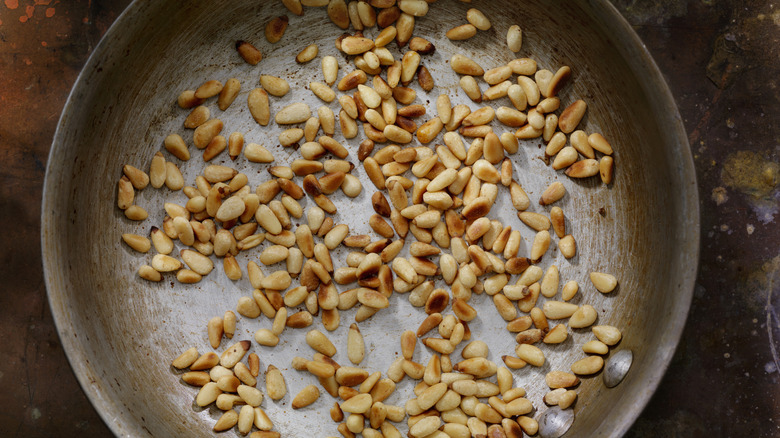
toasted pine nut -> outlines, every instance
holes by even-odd
[[[288,25],[289,20],[287,16],[280,16],[273,19],[266,25],[265,30],[265,35],[267,40],[272,44],[278,42],[283,36]]]
[[[580,130],[576,130],[570,134],[570,141],[573,148],[578,152],[587,158],[595,158],[594,150],[591,146],[588,141],[588,135],[584,131]]]
[[[415,24],[415,20],[414,16],[405,12],[401,12],[397,19],[396,24],[397,32],[396,41],[399,47],[403,47],[411,39]]]
[[[599,172],[601,179],[604,184],[609,184],[612,182],[614,169],[614,162],[612,156],[603,156],[599,161]]]
[[[247,42],[242,40],[238,40],[235,45],[236,49],[241,57],[250,65],[257,65],[262,59],[262,54],[256,47],[251,44]]]
[[[439,117],[435,117],[422,125],[418,128],[417,133],[417,137],[420,142],[424,144],[429,143],[434,140],[436,136],[440,133],[444,126],[443,123]]]
[[[617,279],[612,275],[610,274],[595,272],[590,273],[590,278],[592,282],[598,291],[602,293],[609,293],[613,291],[617,285]]]
[[[566,190],[562,183],[558,182],[554,182],[547,187],[543,193],[540,199],[540,205],[548,205],[557,201],[561,199],[565,194]]]
[[[555,301],[547,301],[544,305],[544,313],[547,318],[552,319],[561,319],[568,318],[574,314],[578,310],[578,306],[575,304],[565,302]]]
[[[607,354],[609,350],[608,346],[602,342],[598,340],[592,340],[587,342],[582,346],[583,352],[591,354]]]
[[[609,346],[613,346],[619,342],[622,336],[621,332],[616,328],[612,326],[604,325],[594,326],[592,328],[593,332],[600,341]]]
[[[257,343],[264,346],[268,346],[272,347],[277,345],[279,341],[279,337],[270,330],[266,329],[260,329],[255,332],[254,338]]]
[[[172,362],[172,366],[178,369],[184,369],[189,367],[196,361],[199,356],[197,349],[193,347],[184,352],[180,355]]]
[[[554,170],[558,170],[566,168],[578,160],[578,153],[576,149],[572,147],[563,147],[557,154],[553,162],[552,167]],[[548,147],[552,144],[552,140],[548,145]]]
[[[561,131],[568,134],[574,131],[586,112],[587,104],[582,100],[577,100],[571,104],[563,111],[559,117],[558,126]]]
[[[491,24],[487,17],[483,13],[477,9],[472,8],[467,11],[466,17],[468,21],[478,29],[485,31],[491,29]]]
[[[598,316],[597,312],[592,306],[588,305],[583,305],[573,313],[569,321],[569,326],[573,328],[584,328],[589,326],[593,324],[596,320]]]
[[[604,362],[603,358],[599,356],[591,356],[580,360],[572,364],[571,367],[572,372],[579,375],[589,375],[594,374],[598,372],[603,368]]]
[[[311,111],[309,107],[306,103],[294,103],[283,108],[276,114],[275,118],[276,124],[293,124],[306,122],[311,116]]]
[[[563,342],[567,339],[568,335],[565,324],[558,324],[545,335],[542,341],[547,344],[558,344]]]
[[[543,352],[538,348],[532,345],[528,344],[519,344],[516,348],[516,353],[519,359],[520,359],[531,365],[539,367],[543,365],[545,360]]]
[[[321,63],[325,82],[329,85],[332,85],[336,82],[338,73],[338,63],[335,57],[331,56],[326,56],[322,59]]]
[[[473,24],[464,24],[455,27],[449,30],[444,35],[451,40],[455,41],[459,41],[466,40],[476,35],[477,29]]]
[[[336,226],[325,235],[323,239],[325,246],[330,250],[335,249],[344,239],[348,235],[349,231],[349,227],[345,224],[341,224]]]
[[[510,127],[520,127],[526,123],[526,115],[518,110],[503,106],[496,109],[496,118],[502,123]]]
[[[319,390],[316,386],[312,385],[308,385],[299,392],[293,399],[292,404],[293,409],[300,409],[304,407],[308,406],[315,402],[320,396]]]
[[[409,84],[413,78],[420,64],[421,57],[417,52],[409,50],[405,53],[402,59],[401,72],[401,83],[405,85]]]
[[[573,178],[584,178],[593,176],[599,174],[599,163],[594,159],[585,159],[576,162],[567,168],[565,172],[566,175]]]
[[[318,46],[315,44],[311,44],[302,49],[296,56],[296,62],[301,63],[306,63],[314,59],[318,54]]]
[[[506,38],[508,47],[511,51],[516,53],[520,51],[522,47],[522,33],[521,28],[517,25],[513,25],[509,27]]]
[[[306,337],[306,341],[308,345],[316,351],[326,355],[326,356],[331,357],[336,354],[336,348],[328,338],[321,332],[317,330],[312,330],[307,333]]]
[[[598,133],[593,133],[588,136],[588,144],[594,149],[606,155],[612,155],[613,151],[611,146],[608,141],[604,138],[602,134]]]
[[[517,80],[518,84],[522,89],[525,95],[526,101],[529,106],[535,106],[539,103],[540,99],[540,92],[538,87],[535,81],[528,77],[524,76],[519,76]],[[511,94],[510,97],[511,100]]]
[[[184,90],[178,95],[177,102],[180,108],[185,109],[189,109],[199,105],[203,103],[205,99],[199,99],[194,96],[195,90]]]
[[[214,432],[219,432],[224,431],[230,429],[238,423],[239,417],[238,413],[234,410],[230,409],[231,410],[227,410],[222,414],[213,427]]]
[[[257,123],[263,126],[269,125],[270,117],[270,106],[267,92],[260,88],[256,88],[249,92],[247,103],[248,103],[248,107],[252,116]]]
[[[368,38],[353,36],[348,36],[341,41],[341,49],[345,54],[350,55],[355,55],[364,53],[374,48],[374,42]]]
[[[480,76],[484,75],[484,69],[475,62],[469,58],[463,55],[456,54],[451,57],[450,64],[452,68],[456,73],[474,76]]]
[[[223,86],[221,82],[217,80],[209,80],[202,84],[195,90],[194,97],[198,99],[207,99],[216,95],[222,90]]]
[[[481,102],[482,98],[482,92],[473,76],[465,75],[460,78],[459,84],[469,98],[473,101],[477,103]]]
[[[237,96],[240,90],[240,82],[235,78],[229,78],[226,82],[223,88],[219,94],[218,101],[218,106],[220,110],[224,111],[230,106]]]
[[[201,105],[194,108],[187,117],[184,122],[184,127],[188,129],[194,129],[207,121],[210,117],[210,112],[208,107]],[[178,136],[178,134],[170,134],[173,135]],[[183,140],[180,141],[183,143]],[[166,148],[168,147],[166,144]]]

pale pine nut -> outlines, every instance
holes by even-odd
[[[324,56],[321,62],[322,69],[325,82],[329,85],[332,85],[336,82],[338,73],[338,63],[335,57],[331,56]]]
[[[601,325],[597,326],[593,326],[592,329],[593,332],[600,341],[609,346],[612,346],[618,343],[622,337],[620,330],[615,327],[607,325]]]
[[[516,353],[519,359],[521,359],[527,363],[538,367],[543,366],[545,359],[543,352],[539,348],[532,345],[526,344],[521,344],[516,347]]]
[[[602,293],[610,293],[616,288],[617,284],[617,279],[613,276],[609,274],[596,272],[591,272],[590,277],[591,281],[598,291]]]
[[[522,32],[521,28],[517,25],[513,25],[508,28],[506,39],[508,48],[512,51],[516,53],[520,51],[522,47]]]

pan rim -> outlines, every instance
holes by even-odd
[[[686,271],[691,275],[684,276],[677,302],[685,305],[674,312],[684,314],[671,319],[671,325],[667,327],[671,344],[660,350],[654,360],[656,366],[648,374],[647,383],[650,390],[637,394],[631,406],[625,410],[617,428],[608,432],[611,437],[624,435],[644,409],[657,389],[670,364],[683,333],[692,301],[700,255],[700,210],[695,168],[686,132],[670,89],[656,63],[641,40],[618,10],[607,0],[583,0],[583,6],[603,14],[594,18],[603,26],[618,35],[621,46],[617,49],[631,68],[646,75],[646,80],[642,84],[651,83],[656,94],[655,102],[659,107],[655,111],[658,122],[664,122],[670,133],[669,137],[677,140],[681,150],[679,151],[681,180],[685,186],[678,195],[687,211],[686,223],[694,230],[682,247],[691,263]],[[78,104],[90,78],[105,74],[96,70],[104,53],[111,51],[111,40],[132,25],[133,18],[144,8],[160,8],[160,2],[151,4],[135,0],[124,9],[98,43],[80,72],[62,110],[53,139],[47,163],[42,198],[41,229],[41,242],[43,273],[50,310],[66,357],[83,391],[105,424],[116,436],[134,436],[142,427],[131,418],[98,386],[92,384],[90,377],[96,368],[86,360],[79,342],[70,336],[74,328],[72,319],[63,308],[54,306],[55,301],[62,302],[67,295],[65,290],[56,287],[53,275],[59,264],[45,248],[57,248],[59,244],[54,232],[56,220],[52,209],[57,191],[53,175],[56,159],[64,148],[69,115]],[[625,50],[630,50],[632,56],[628,56]]]

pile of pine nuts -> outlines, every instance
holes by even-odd
[[[569,303],[581,289],[575,280],[562,285],[561,300],[549,300],[537,308],[538,297],[555,298],[562,278],[554,264],[545,271],[537,266],[553,243],[552,227],[560,253],[569,260],[578,253],[575,238],[567,232],[564,210],[554,204],[568,195],[563,183],[555,181],[542,192],[538,204],[551,207],[548,214],[528,212],[532,200],[514,178],[511,158],[523,140],[544,138],[546,162],[569,178],[599,177],[609,185],[613,175],[612,147],[602,135],[578,129],[588,104],[578,99],[563,107],[558,93],[572,77],[567,65],[554,72],[539,68],[534,60],[523,57],[487,70],[463,54],[452,55],[449,65],[461,77],[459,86],[476,105],[506,98],[511,106],[452,106],[447,94],[441,93],[435,103],[436,116],[417,125],[427,111],[410,85],[415,78],[426,93],[436,86],[422,58],[436,50],[432,42],[413,34],[415,21],[427,15],[429,4],[423,0],[281,0],[291,14],[302,15],[305,8],[324,7],[335,26],[355,31],[337,38],[336,47],[353,60],[355,69],[338,80],[340,64],[332,55],[321,58],[322,82],[312,81],[308,89],[324,103],[339,102],[338,116],[325,105],[314,113],[306,103],[293,103],[272,114],[269,96],[285,96],[291,88],[284,78],[261,74],[260,85],[247,93],[247,107],[258,125],[294,125],[279,135],[280,146],[299,146],[300,155],[287,166],[273,164],[276,159],[264,146],[246,141],[240,131],[221,136],[225,124],[204,104],[215,97],[221,111],[233,105],[242,88],[238,79],[210,80],[177,96],[179,107],[190,110],[183,123],[192,134],[191,143],[175,132],[164,138],[164,150],[153,155],[148,172],[126,164],[118,184],[117,205],[131,221],[145,221],[148,212],[135,203],[135,193],[148,186],[186,193],[187,205],[165,202],[166,219],[147,236],[122,234],[127,245],[140,253],[156,252],[149,265],[138,267],[139,277],[157,283],[170,274],[183,284],[197,283],[214,269],[213,255],[222,260],[222,271],[233,281],[247,275],[254,290],[221,316],[212,318],[206,325],[211,348],[218,350],[224,338],[233,339],[239,319],[270,318],[273,327],[255,332],[255,343],[275,347],[286,328],[308,328],[319,314],[326,331],[333,332],[341,326],[340,312],[358,307],[347,335],[349,367],[332,359],[337,349],[325,333],[310,328],[305,339],[314,352],[311,360],[297,356],[290,366],[318,378],[292,398],[292,409],[302,409],[318,400],[321,388],[336,399],[329,413],[343,437],[402,437],[394,424],[406,420],[410,437],[518,437],[537,434],[534,407],[522,387],[514,387],[512,370],[545,364],[545,354],[536,344],[557,344],[567,340],[569,329],[591,328],[594,338],[581,346],[586,357],[574,363],[569,371],[549,371],[544,403],[568,409],[576,402],[579,381],[602,370],[604,357],[623,336],[618,328],[595,324],[599,316],[593,306]],[[248,340],[240,340],[220,354],[189,348],[172,362],[184,382],[200,388],[194,400],[201,408],[213,404],[225,413],[215,422],[214,431],[236,430],[256,438],[281,436],[261,406],[265,395],[258,389],[259,359]],[[393,292],[404,294],[428,315],[416,330],[401,335],[399,356],[384,373],[360,368],[366,349],[358,324],[390,306]],[[490,361],[488,343],[471,339],[468,323],[479,316],[469,302],[472,294],[488,294],[517,342],[515,352],[501,354],[503,365]],[[350,234],[349,225],[334,222],[336,191],[355,199],[364,189],[354,173],[363,171],[375,187],[369,225],[378,236]],[[190,187],[175,163],[190,160],[192,142],[208,162],[223,153],[265,166],[272,178],[252,188],[248,176],[224,165],[208,164]],[[501,190],[506,190],[521,222],[536,231],[529,254],[520,256],[521,233],[488,216]],[[474,7],[466,13],[465,23],[445,32],[450,41],[464,41],[492,27],[489,18]],[[280,369],[269,364],[265,374],[265,394],[276,402],[288,392]],[[383,403],[406,376],[420,381],[403,407]],[[267,23],[264,35],[270,44],[282,40],[290,19],[281,15]],[[595,290],[605,294],[617,289],[616,277],[595,271],[589,275]],[[264,56],[248,41],[237,41],[236,52],[249,65],[259,64]],[[235,256],[267,242],[258,259],[270,273],[251,260],[243,270]],[[334,139],[337,130],[347,140],[357,138],[362,171],[348,160],[350,146]],[[516,53],[522,49],[522,30],[515,24],[507,30],[506,47]],[[302,66],[318,57],[319,47],[311,43],[294,57]],[[417,339],[434,354],[426,364],[413,361]],[[343,245],[350,250],[344,266],[335,266],[330,252]],[[406,50],[398,60],[387,47],[393,41]],[[494,133],[493,120],[516,132]],[[313,202],[305,211],[299,201],[308,196]],[[459,361],[450,356],[465,341]],[[292,229],[294,219],[304,219],[305,223]],[[176,239],[183,248],[175,258]],[[426,146],[441,137],[443,145]],[[435,287],[440,276],[447,288]],[[340,292],[337,286],[358,285]]]

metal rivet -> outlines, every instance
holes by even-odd
[[[605,385],[609,388],[617,386],[624,378],[628,372],[632,364],[633,358],[633,354],[631,350],[622,350],[614,353],[607,359],[605,366],[605,370],[603,374],[603,378]]]
[[[539,426],[538,433],[541,438],[558,438],[567,432],[573,423],[574,419],[574,414],[573,409],[569,409],[563,410],[556,406],[548,409],[541,415],[538,422]]]

